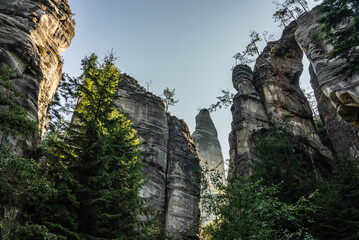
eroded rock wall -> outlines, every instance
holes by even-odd
[[[297,44],[294,35],[299,26],[295,21],[285,28],[281,37],[278,41],[269,42],[256,62],[254,70],[254,83],[256,88],[260,94],[270,121],[274,123],[280,122],[284,120],[289,122],[293,127],[291,130],[293,134],[301,137],[303,151],[307,154],[313,166],[318,164],[325,165],[326,160],[332,159],[332,153],[327,147],[323,145],[316,131],[310,106],[299,85],[299,79],[303,69],[302,61],[303,53]]]
[[[197,225],[199,221],[200,214],[199,209],[199,200],[200,188],[198,182],[200,176],[201,170],[199,163],[199,158],[196,147],[191,136],[188,128],[185,122],[172,116],[168,116],[169,135],[168,152],[168,158],[166,202],[167,203],[166,210],[165,224],[167,232],[172,233],[179,236],[178,232],[184,235],[180,239],[197,239]],[[186,229],[192,229],[188,231],[182,231]]]
[[[316,98],[318,103],[318,110],[320,117],[323,122],[332,146],[337,154],[343,155],[347,155],[351,158],[355,158],[359,157],[359,146],[358,131],[346,122],[342,118],[338,113],[329,99],[320,89],[318,79],[311,66],[310,65],[309,70],[311,78],[311,84]]]
[[[119,109],[123,111],[133,123],[133,127],[136,131],[141,143],[141,151],[145,164],[144,173],[148,176],[148,181],[141,191],[141,195],[152,198],[151,204],[156,211],[156,217],[169,234],[173,234],[180,239],[196,239],[196,231],[185,232],[187,228],[198,222],[199,218],[199,186],[198,179],[200,172],[199,159],[196,147],[190,135],[187,125],[182,121],[165,113],[165,109],[163,101],[158,97],[148,92],[142,87],[138,83],[135,79],[123,73],[118,94],[119,98],[116,103]],[[185,234],[182,238],[178,232]]]
[[[318,16],[313,10],[302,15],[298,18],[299,26],[295,33],[295,37],[298,44],[306,55],[313,68],[313,71],[317,77],[319,89],[327,96],[340,116],[358,131],[359,129],[359,74],[357,74],[348,79],[342,75],[337,75],[336,72],[345,64],[345,60],[341,59],[333,59],[329,60],[327,52],[330,51],[331,47],[313,37],[314,33],[318,31],[320,27],[318,23],[316,23]]]
[[[74,35],[74,22],[71,16],[71,11],[66,0],[20,0],[16,1],[8,0],[2,0],[0,3],[0,63],[4,63],[10,66],[16,73],[11,80],[16,89],[20,91],[26,96],[26,100],[22,102],[23,106],[27,109],[30,115],[31,119],[38,122],[39,136],[35,132],[32,141],[25,144],[18,142],[24,140],[18,139],[17,145],[21,144],[21,148],[31,147],[35,147],[43,134],[48,121],[47,112],[48,106],[61,79],[62,71],[62,60],[59,54],[69,46]]]

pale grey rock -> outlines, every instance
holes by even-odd
[[[295,33],[295,37],[298,44],[304,52],[313,67],[313,71],[317,75],[320,90],[328,97],[339,115],[353,127],[357,130],[359,129],[359,74],[357,74],[348,79],[344,76],[335,74],[346,62],[342,59],[333,59],[329,60],[327,53],[331,50],[331,46],[329,46],[324,43],[314,39],[310,35],[319,30],[319,25],[316,21],[318,16],[313,10],[302,15],[298,18],[299,26]]]
[[[233,120],[232,123],[232,130],[229,136],[230,150],[230,157],[229,178],[237,176],[235,175],[248,176],[252,175],[251,162],[254,156],[252,151],[253,141],[253,133],[262,129],[269,129],[268,121],[269,122],[267,114],[262,101],[258,93],[253,84],[253,73],[250,67],[243,65],[237,65],[233,70],[232,80],[234,88],[238,91],[233,100],[233,104],[231,108]]]
[[[316,132],[311,109],[307,100],[299,86],[299,79],[303,69],[302,61],[303,53],[295,41],[294,34],[298,27],[295,21],[285,28],[281,37],[278,41],[269,42],[256,62],[254,70],[254,84],[260,95],[265,107],[270,122],[275,123],[283,121],[284,119],[293,125],[291,132],[295,135],[300,136],[305,146],[303,150],[308,153],[308,157],[314,166],[321,161],[332,159],[332,154],[330,150],[322,144],[320,139]]]
[[[199,201],[200,187],[198,182],[200,175],[200,160],[198,156],[197,149],[190,135],[189,129],[185,122],[172,116],[168,116],[169,135],[168,152],[168,160],[166,201],[167,201],[165,222],[166,230],[167,232],[172,234],[179,239],[198,239],[197,236],[198,232],[196,226],[198,224],[200,215],[199,208]]]
[[[43,135],[48,122],[47,109],[61,79],[62,73],[62,61],[59,54],[69,46],[74,35],[74,22],[71,16],[71,11],[66,0],[43,0],[39,1],[31,0],[20,0],[16,1],[2,0],[0,3],[0,63],[4,63],[8,65],[15,71],[15,75],[11,81],[17,90],[21,91],[28,98],[21,103],[28,111],[31,119],[38,122],[39,134],[35,133],[31,142],[24,143],[22,139],[16,139],[19,143],[14,143],[21,151],[26,151],[25,146],[30,147],[36,147],[39,140]]]
[[[311,84],[316,98],[318,103],[318,109],[320,117],[323,122],[325,126],[326,131],[331,142],[332,146],[337,154],[342,155],[347,155],[351,158],[359,158],[359,144],[358,133],[356,129],[352,127],[345,121],[342,118],[337,112],[328,97],[321,91],[317,77],[310,65],[309,70],[311,78]]]
[[[201,109],[196,118],[196,125],[195,130],[192,135],[193,138],[198,150],[198,154],[201,160],[201,167],[206,170],[205,172],[214,170],[220,177],[216,180],[225,185],[225,175],[224,160],[220,143],[218,139],[218,134],[209,112],[207,109]],[[203,226],[207,225],[210,221],[214,219],[214,216],[209,214],[201,207],[201,225]],[[205,176],[209,184],[207,191],[209,191],[215,194],[216,190],[214,186],[215,182],[212,182],[210,176]]]
[[[152,203],[158,215],[157,216],[160,222],[164,223],[164,218],[166,202],[165,196],[166,186],[167,160],[168,130],[167,118],[163,101],[158,97],[148,92],[142,87],[138,83],[135,79],[123,73],[118,94],[120,98],[116,103],[118,107],[122,110],[133,123],[133,127],[137,132],[141,144],[140,148],[145,164],[144,173],[148,179],[148,181],[141,191],[141,195],[145,197],[153,197]]]
[[[196,147],[191,137],[187,126],[184,122],[166,114],[164,104],[160,98],[149,92],[139,85],[137,81],[128,75],[123,74],[118,94],[119,98],[116,102],[117,107],[133,122],[132,126],[137,132],[140,142],[140,149],[145,163],[144,172],[149,179],[141,191],[141,195],[152,198],[151,204],[156,212],[156,217],[168,234],[172,234],[178,239],[196,239],[196,231],[192,231],[186,232],[187,228],[191,226],[199,221],[199,205],[198,201],[199,193],[199,184],[197,181],[201,170],[199,164],[199,159]]]

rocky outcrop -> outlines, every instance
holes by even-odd
[[[357,130],[352,127],[345,121],[342,118],[335,109],[333,105],[327,96],[321,91],[317,77],[313,70],[312,66],[310,66],[309,70],[311,78],[311,84],[316,98],[318,103],[318,109],[320,117],[323,122],[325,126],[325,129],[331,142],[331,144],[337,154],[343,155],[347,155],[351,158],[355,158],[359,157],[359,143],[358,134]]]
[[[74,35],[74,21],[72,20],[71,13],[67,0],[21,0],[17,1],[7,0],[2,0],[0,3],[0,63],[5,63],[16,72],[11,81],[15,88],[20,91],[26,96],[26,100],[22,102],[23,106],[28,110],[30,118],[38,123],[40,138],[43,134],[47,123],[47,112],[48,106],[56,90],[62,75],[62,60],[59,54],[69,46]],[[39,136],[34,136],[31,143],[27,142],[27,146],[36,146]]]
[[[297,23],[294,21],[284,30],[280,40],[273,42],[269,42],[256,62],[254,70],[254,83],[256,88],[260,94],[264,104],[270,122],[275,123],[285,120],[289,122],[293,127],[291,130],[293,134],[301,137],[303,145],[303,151],[307,152],[308,156],[313,166],[320,163],[325,164],[326,160],[332,159],[332,153],[327,147],[323,145],[317,133],[312,116],[312,112],[309,104],[307,100],[299,86],[299,79],[303,69],[302,61],[303,53],[295,41],[294,34],[298,27]]]
[[[172,116],[168,116],[169,136],[167,165],[168,163],[167,172],[166,207],[165,225],[167,232],[174,233],[178,237],[182,235],[181,239],[197,239],[197,226],[200,216],[198,203],[200,191],[199,185],[198,183],[201,171],[199,163],[199,159],[196,147],[190,135],[190,133],[186,123]]]
[[[232,80],[234,88],[238,91],[233,100],[233,104],[231,108],[233,120],[232,123],[232,130],[229,136],[230,150],[230,158],[229,177],[233,177],[237,175],[246,176],[251,176],[251,159],[253,159],[252,148],[253,133],[262,129],[268,129],[268,117],[262,101],[258,93],[253,84],[253,73],[250,67],[243,65],[237,65],[233,70]]]
[[[284,121],[289,123],[290,128],[289,131],[299,139],[295,151],[301,152],[303,164],[307,167],[309,171],[313,171],[318,174],[323,170],[327,168],[328,161],[332,158],[332,154],[328,147],[322,144],[315,127],[310,106],[307,100],[299,86],[299,79],[303,69],[302,61],[303,53],[296,42],[294,34],[298,27],[297,22],[293,22],[285,28],[281,37],[278,41],[269,42],[257,59],[253,73],[249,67],[242,65],[236,66],[233,70],[233,84],[238,92],[234,99],[232,109],[233,118],[232,127],[232,131],[229,138],[230,142],[231,165],[230,166],[230,176],[234,174],[247,175],[251,175],[250,163],[254,156],[251,146],[253,145],[253,134],[261,129],[266,129],[272,124],[280,124]]]
[[[311,11],[302,15],[298,18],[299,26],[295,33],[295,37],[298,44],[305,53],[313,68],[313,71],[317,77],[320,90],[327,96],[340,116],[358,131],[359,129],[359,73],[347,79],[346,76],[336,74],[339,69],[345,64],[345,60],[341,59],[333,59],[329,60],[327,52],[330,51],[331,47],[313,37],[320,27],[316,20],[318,17],[314,11]]]
[[[178,231],[185,235],[184,240],[196,236],[194,231],[185,232],[187,228],[198,222],[199,212],[198,195],[199,197],[199,185],[196,181],[200,172],[199,159],[196,148],[190,136],[187,126],[184,122],[166,114],[163,101],[158,97],[148,92],[142,87],[138,83],[135,79],[123,73],[119,91],[119,100],[116,101],[117,106],[124,112],[133,123],[133,127],[136,131],[141,143],[141,152],[145,163],[144,172],[148,179],[146,184],[141,191],[141,195],[152,198],[151,203],[156,211],[156,217],[168,233],[178,236]]]
[[[197,147],[199,156],[201,159],[201,166],[207,171],[215,170],[219,175],[221,179],[217,180],[225,184],[225,177],[224,160],[220,143],[218,139],[217,131],[213,122],[207,109],[201,109],[196,118],[196,126],[192,136]],[[214,219],[214,216],[211,216],[204,211],[204,209],[201,209],[201,223],[203,226],[207,225],[210,221]],[[215,183],[211,182],[210,176],[206,176],[207,180],[209,183],[208,190],[213,193],[217,192],[214,186]]]

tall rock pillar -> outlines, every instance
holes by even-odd
[[[201,159],[201,166],[208,170],[215,170],[222,178],[217,180],[225,184],[225,175],[224,160],[220,143],[218,139],[217,131],[213,122],[207,109],[201,109],[196,118],[196,126],[195,130],[192,135],[193,138],[198,150],[198,154]],[[201,209],[201,224],[204,226],[214,219],[214,216],[211,216],[204,211],[204,209]],[[212,182],[209,176],[206,176],[209,183],[209,191],[216,192]]]

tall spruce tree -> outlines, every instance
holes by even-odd
[[[52,231],[63,235],[70,239],[138,239],[140,235],[140,224],[138,217],[143,206],[143,201],[138,195],[143,179],[141,175],[142,164],[139,157],[138,142],[129,120],[115,108],[114,102],[116,97],[120,77],[120,73],[114,64],[115,59],[113,54],[108,55],[100,65],[97,56],[93,54],[82,61],[83,73],[79,78],[66,78],[68,90],[78,99],[69,128],[62,134],[57,133],[56,138],[51,133],[48,137],[47,146],[48,171],[54,176],[58,193],[54,203],[54,215],[46,220],[49,224]]]

